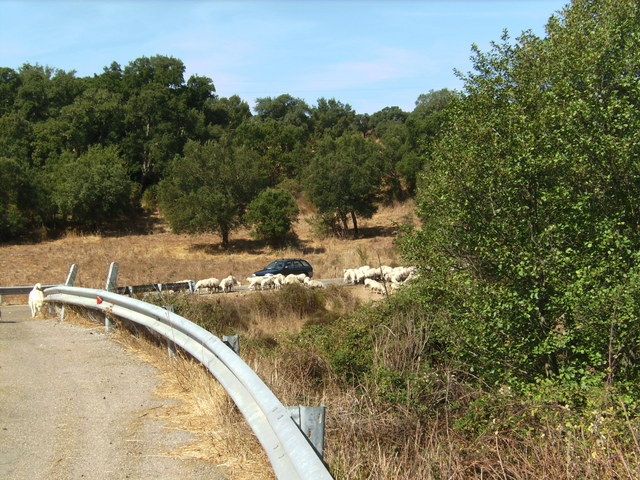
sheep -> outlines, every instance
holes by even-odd
[[[29,293],[28,300],[28,305],[29,305],[32,317],[34,318],[41,313],[44,305],[44,294],[40,283],[35,283],[33,290]]]
[[[408,278],[411,273],[410,269],[406,267],[396,267],[389,273],[385,275],[384,279],[393,283],[402,283]]]
[[[261,283],[261,287],[263,290],[266,289],[271,289],[276,288],[276,284],[274,283],[278,280],[275,277],[271,276],[267,277],[263,277]]]
[[[218,291],[220,288],[220,280],[212,277],[212,278],[203,279],[198,281],[195,286],[195,291],[212,289],[210,291]]]
[[[356,282],[357,277],[356,270],[352,269],[343,269],[343,279],[345,284],[354,285]]]
[[[261,287],[261,283],[264,277],[258,276],[247,277],[247,281],[249,284],[248,286],[249,290],[259,290]]]
[[[241,284],[234,276],[230,275],[224,279],[220,281],[219,286],[222,290],[222,291],[226,293],[230,292],[235,285],[240,286],[241,286]]]
[[[307,287],[312,288],[327,288],[325,284],[320,281],[316,280],[312,280],[308,277],[306,277],[304,281],[304,283]]]
[[[385,294],[385,289],[384,285],[377,281],[372,279],[365,279],[365,287],[369,288],[373,293]]]
[[[369,268],[361,272],[364,274],[364,278],[372,279],[377,280],[381,278],[382,277],[380,268]]]
[[[303,282],[305,280],[299,278],[299,275],[290,274],[285,277],[284,284],[299,284]],[[303,276],[306,277],[306,275]]]

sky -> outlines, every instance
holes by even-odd
[[[386,107],[396,106],[411,112],[419,95],[443,88],[462,89],[463,84],[454,72],[455,68],[464,73],[471,71],[471,47],[474,43],[483,51],[489,51],[491,41],[498,41],[506,28],[513,39],[526,30],[544,37],[544,27],[552,14],[563,9],[569,0],[264,0],[260,1],[232,0],[0,0],[0,67],[19,69],[25,62],[75,72],[81,77],[99,74],[114,61],[123,66],[142,56],[165,55],[180,59],[186,66],[185,80],[194,74],[211,78],[220,97],[239,96],[253,106],[256,98],[275,97],[284,94],[303,99],[312,107],[319,98],[334,99],[351,106],[357,113],[374,113]]]

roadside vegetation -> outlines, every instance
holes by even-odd
[[[629,0],[576,0],[550,18],[544,38],[525,32],[513,40],[507,32],[485,52],[473,47],[473,71],[460,74],[465,86],[462,92],[431,92],[421,98],[411,115],[391,108],[367,118],[357,116],[347,105],[322,99],[308,112],[299,100],[287,96],[260,100],[255,116],[244,117],[237,101],[209,98],[226,112],[222,124],[208,123],[208,139],[185,138],[183,150],[163,164],[163,174],[141,168],[137,180],[176,232],[214,232],[221,245],[200,247],[209,259],[224,254],[224,270],[249,269],[236,257],[299,253],[319,264],[319,278],[340,276],[341,269],[371,263],[416,265],[419,278],[387,299],[354,298],[355,289],[304,290],[292,288],[248,295],[173,298],[177,312],[218,334],[241,333],[242,355],[285,404],[326,404],[329,412],[326,459],[338,479],[418,479],[640,478],[639,400],[640,314],[640,173],[638,133],[640,127],[640,19],[636,2]],[[284,192],[290,193],[302,220],[287,216],[297,241],[282,247],[284,227],[268,230],[271,214],[264,202],[293,206]],[[244,206],[251,205],[249,217],[263,224],[255,233],[261,240],[238,242],[240,235],[248,237]],[[9,184],[23,185],[18,161],[12,156],[4,164]],[[5,219],[6,225],[26,225],[16,194]],[[79,150],[77,162],[111,150]],[[51,220],[70,222],[71,211],[52,213]],[[216,214],[200,216],[196,201]],[[220,188],[237,175],[243,184]],[[260,244],[259,255],[247,253]]]

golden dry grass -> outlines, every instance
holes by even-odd
[[[0,286],[32,285],[36,283],[53,284],[64,282],[71,264],[76,263],[79,267],[76,285],[93,288],[104,288],[110,262],[119,262],[118,285],[131,285],[216,277],[220,278],[232,274],[242,281],[253,272],[276,258],[291,257],[304,257],[313,265],[316,278],[336,278],[342,276],[342,269],[367,264],[376,265],[379,259],[384,264],[395,265],[400,262],[394,245],[394,223],[413,216],[414,205],[410,202],[381,208],[373,218],[360,221],[362,239],[315,238],[308,223],[311,213],[307,211],[294,226],[299,241],[297,246],[283,249],[274,249],[252,239],[246,229],[235,232],[231,238],[231,248],[225,252],[220,246],[220,238],[214,234],[178,235],[166,231],[166,226],[161,225],[148,235],[103,236],[69,234],[62,238],[34,244],[16,244],[0,245]]]

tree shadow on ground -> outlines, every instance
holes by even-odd
[[[264,254],[268,246],[266,242],[262,240],[242,239],[233,239],[235,240],[230,240],[228,248],[224,248],[221,243],[199,243],[190,245],[188,249],[191,252],[202,252],[208,255],[223,255],[231,253],[247,253],[257,255]]]
[[[359,228],[358,234],[358,238],[364,238],[387,237],[391,237],[397,235],[397,227],[393,226],[373,226],[371,227],[363,227]]]

